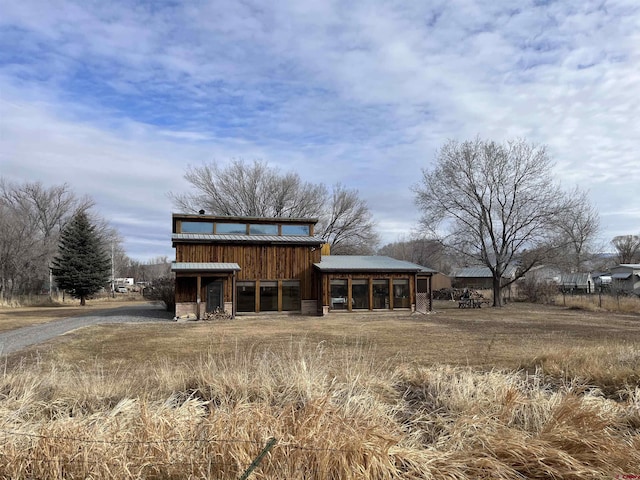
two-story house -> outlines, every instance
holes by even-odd
[[[333,311],[414,310],[425,312],[431,308],[431,276],[435,271],[416,264],[378,256],[331,256],[322,239],[313,235],[317,219],[226,217],[202,214],[172,214],[172,242],[176,252],[176,261],[171,267],[176,276],[176,315],[196,314],[200,318],[207,312],[223,310],[234,316],[239,313],[286,312],[320,315]]]

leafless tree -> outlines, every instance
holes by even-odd
[[[587,193],[577,189],[568,195],[573,199],[572,208],[561,213],[557,226],[558,236],[554,243],[558,246],[557,264],[567,270],[575,272],[584,271],[586,262],[593,258],[596,250],[596,237],[600,229],[599,215],[596,209],[591,205]]]
[[[47,282],[49,275],[49,265],[57,249],[60,234],[69,219],[77,212],[91,207],[92,203],[88,198],[77,198],[66,184],[46,188],[41,182],[26,182],[21,184],[11,183],[0,177],[0,300],[6,300],[17,294],[38,293]]]
[[[218,215],[227,216],[280,217],[295,218],[316,217],[323,207],[323,202],[327,195],[326,187],[305,182],[295,173],[282,174],[277,170],[268,166],[265,162],[257,161],[250,163],[235,159],[225,168],[214,162],[196,167],[189,167],[184,177],[194,188],[196,192],[187,194],[175,193],[170,194],[176,206],[186,212],[204,209]]]
[[[332,254],[369,254],[373,252],[379,240],[377,236],[371,214],[365,202],[358,195],[357,190],[345,188],[342,184],[337,184],[333,187],[330,204],[330,210],[320,212],[320,221],[318,225],[318,234],[331,245]]]
[[[636,235],[623,235],[614,237],[611,242],[616,250],[618,263],[625,264],[633,263],[636,261],[640,261],[640,236]]]
[[[425,266],[436,270],[440,272],[448,272],[451,266],[445,249],[440,241],[428,238],[413,238],[409,239],[401,238],[394,242],[386,245],[380,248],[379,254]]]
[[[421,223],[425,230],[472,263],[487,266],[491,271],[493,279],[494,306],[502,306],[501,289],[508,284],[503,283],[503,276],[509,266],[520,260],[519,277],[544,260],[545,256],[553,246],[551,241],[557,234],[557,227],[560,217],[575,208],[575,204],[552,179],[551,172],[552,163],[543,147],[538,147],[523,140],[510,141],[502,144],[478,139],[464,142],[450,141],[438,152],[434,168],[424,169],[421,181],[414,188],[417,204],[422,211]]]
[[[196,212],[203,209],[216,215],[285,218],[318,218],[316,233],[331,245],[332,252],[346,254],[369,253],[376,247],[378,240],[371,214],[365,202],[358,195],[357,190],[348,189],[339,183],[330,190],[323,184],[304,182],[297,173],[283,173],[261,161],[246,162],[237,159],[224,166],[214,162],[197,167],[189,167],[184,178],[195,188],[193,193],[169,193],[175,206],[185,212]]]

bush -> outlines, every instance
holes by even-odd
[[[532,303],[553,304],[558,293],[558,286],[555,284],[534,279],[525,279],[518,285],[518,294],[521,299]]]
[[[164,277],[161,277],[153,281],[149,286],[145,288],[144,293],[145,298],[152,300],[163,302],[167,311],[175,312],[175,279],[169,275]]]

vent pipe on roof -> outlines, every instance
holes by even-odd
[[[206,210],[203,209],[199,210],[199,214],[202,215],[206,214],[205,213],[205,211]]]

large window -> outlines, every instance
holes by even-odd
[[[278,226],[275,224],[250,224],[250,235],[278,235]]]
[[[389,309],[390,307],[389,301],[390,297],[389,292],[389,279],[373,279],[373,309]]]
[[[256,312],[256,291],[255,282],[251,281],[240,281],[236,283],[237,299],[237,312]]]
[[[277,281],[261,281],[260,286],[260,311],[278,311],[278,286]]]
[[[216,223],[216,234],[246,234],[246,225],[238,223]]]
[[[281,228],[282,235],[299,235],[308,236],[310,233],[310,229],[309,225],[295,225],[283,224]]]
[[[342,310],[348,308],[348,284],[346,279],[335,279],[330,281],[330,293],[331,297],[330,302],[331,309],[336,310]]]
[[[353,309],[369,309],[369,283],[368,279],[352,279],[352,293]]]
[[[393,287],[394,299],[393,304],[394,308],[410,308],[409,285],[409,279],[393,279]]]
[[[213,234],[213,222],[207,222],[185,221],[181,221],[181,233],[192,233]]]
[[[296,280],[291,280],[287,281],[282,281],[282,311],[300,311],[301,309],[300,282]]]

